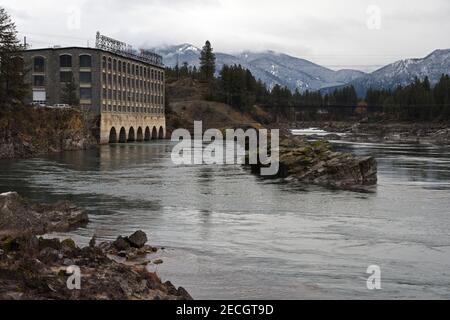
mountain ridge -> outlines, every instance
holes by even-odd
[[[247,50],[240,53],[232,54],[216,52],[217,70],[221,70],[224,64],[239,64],[250,70],[255,77],[265,83],[270,89],[277,85],[285,86],[293,91],[297,89],[302,92],[308,90],[325,92],[350,85],[354,86],[359,96],[363,97],[369,88],[378,89],[393,89],[399,85],[404,86],[414,81],[415,77],[422,79],[427,75],[432,85],[438,82],[441,74],[450,74],[450,49],[437,49],[423,58],[412,58],[399,60],[378,69],[370,73],[366,73],[358,70],[350,69],[333,70],[310,61],[283,53],[270,50],[255,52]],[[163,56],[164,63],[170,67],[186,62],[190,65],[199,66],[199,58],[201,49],[189,43],[179,45],[167,46],[152,49],[157,53]]]
[[[437,49],[432,52],[423,58],[412,58],[400,60],[385,66],[373,72],[353,81],[348,84],[354,86],[359,96],[363,96],[369,88],[378,89],[394,89],[399,86],[406,86],[413,82],[416,77],[422,80],[428,76],[431,85],[435,85],[443,74],[450,74],[450,49]]]
[[[239,64],[251,71],[254,76],[264,82],[269,88],[273,88],[276,84],[287,87],[294,91],[296,89],[302,91],[319,89],[332,86],[343,85],[352,80],[365,74],[364,72],[346,69],[335,71],[306,60],[270,50],[258,52],[246,51],[235,54],[216,52],[217,63],[217,70],[221,70],[224,64]],[[170,67],[180,65],[185,62],[192,66],[199,66],[199,58],[201,49],[194,46],[188,43],[178,45],[166,46],[151,49],[162,56],[165,64]]]

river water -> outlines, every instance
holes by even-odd
[[[450,148],[427,145],[372,144],[339,143],[334,147],[361,155],[374,155],[379,161],[379,184],[375,193],[359,193],[282,183],[276,180],[264,180],[252,175],[240,166],[177,166],[172,163],[170,154],[173,144],[167,140],[147,143],[103,146],[98,150],[65,153],[44,158],[0,162],[0,192],[15,190],[36,201],[70,200],[90,211],[91,222],[87,228],[59,236],[70,236],[85,245],[95,232],[98,238],[108,240],[142,229],[149,234],[150,244],[165,247],[155,258],[163,258],[164,264],[151,267],[164,279],[184,287],[197,299],[341,299],[450,298]],[[381,290],[367,290],[367,267],[376,264],[381,268]]]

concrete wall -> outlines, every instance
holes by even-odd
[[[130,138],[130,128],[134,128],[134,139],[131,141],[138,141],[138,131],[140,127],[142,131],[142,140],[145,140],[147,126],[151,136],[146,138],[156,139],[161,138],[165,138],[166,130],[166,121],[164,116],[158,117],[149,115],[131,114],[123,114],[103,113],[101,117],[101,123],[100,144],[106,144],[110,142],[110,136],[112,128],[114,128],[116,133],[116,141],[111,142],[126,142],[124,141],[119,141],[121,129],[124,128],[126,136],[125,140],[128,141]],[[160,137],[161,127],[162,129],[162,137]],[[155,128],[157,133],[155,136]]]

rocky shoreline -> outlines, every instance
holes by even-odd
[[[323,140],[313,141],[309,141],[302,137],[286,137],[281,140],[279,152],[279,173],[275,176],[287,180],[333,188],[344,189],[356,191],[371,191],[377,183],[377,163],[374,157],[357,157],[349,153],[337,152],[333,151],[329,142]],[[250,165],[252,172],[259,173],[262,166],[260,163],[256,165]]]
[[[51,109],[20,106],[14,112],[8,113],[0,113],[0,159],[11,159],[35,157],[65,151],[84,150],[96,147],[98,143],[95,137],[98,130],[95,118],[89,116],[76,109]]]
[[[163,283],[156,273],[151,272],[146,268],[149,263],[160,264],[160,260],[151,261],[151,255],[161,249],[147,245],[147,236],[143,231],[138,231],[128,237],[118,237],[116,241],[97,243],[94,235],[88,247],[79,248],[72,239],[61,240],[37,237],[50,231],[68,231],[88,222],[86,212],[67,202],[50,205],[42,205],[32,204],[15,193],[0,194],[0,300],[174,300],[191,300],[192,298],[185,289],[175,287],[168,281]],[[79,287],[70,287],[71,279],[79,272]]]
[[[345,133],[343,139],[352,142],[372,142],[381,143],[385,142],[414,143],[424,143],[442,145],[450,145],[450,123],[413,123],[381,122],[350,122],[324,121],[322,122],[302,122],[287,124],[283,124],[282,127],[288,129],[297,129],[318,128],[328,132]]]

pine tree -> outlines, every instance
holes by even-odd
[[[198,73],[197,68],[194,64],[192,71],[191,79],[192,77],[193,81],[194,79],[198,79]]]
[[[64,84],[61,94],[61,101],[63,104],[67,104],[71,106],[78,106],[80,102],[80,100],[77,94],[77,87],[75,83],[75,81],[72,76],[71,81]]]
[[[180,78],[187,78],[189,75],[189,66],[188,62],[184,62],[183,61],[182,66],[179,70]]]
[[[4,8],[0,8],[0,103],[4,104],[15,104],[23,102],[26,92],[26,87],[24,84],[25,73],[23,59],[21,56],[20,52],[23,48],[20,44],[17,35],[16,26]]]
[[[216,69],[216,57],[211,46],[211,43],[208,41],[206,41],[205,45],[202,49],[200,59],[200,69],[201,79],[206,82],[210,83],[214,80],[214,76]]]

